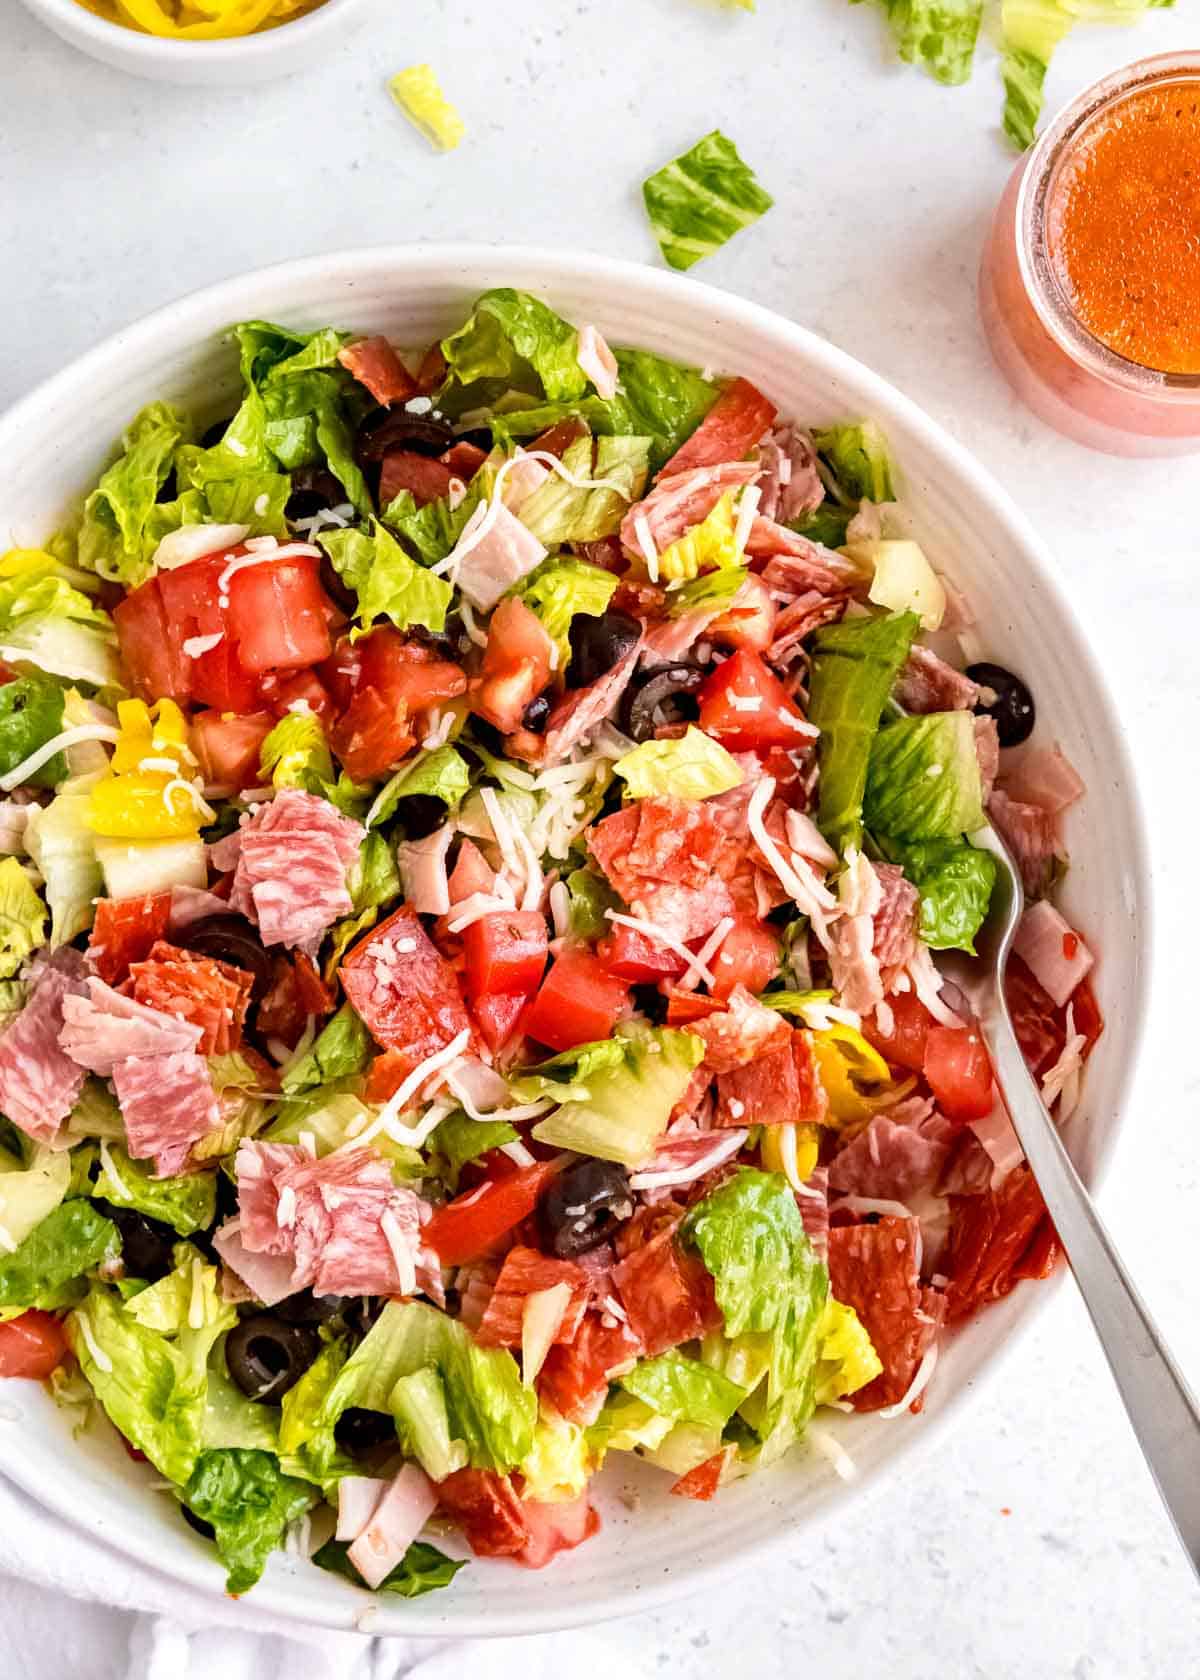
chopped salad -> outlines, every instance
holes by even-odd
[[[604,1463],[637,1453],[676,1495],[705,1501],[799,1445],[853,1467],[813,1416],[829,1405],[890,1418],[921,1407],[945,1330],[1055,1263],[1057,1241],[1000,1101],[970,1000],[969,959],[993,889],[993,859],[969,841],[988,813],[1018,855],[1030,901],[1007,984],[1022,1045],[1049,1101],[1066,1114],[1102,1022],[1088,979],[1093,955],[1052,902],[1065,861],[1061,817],[1084,789],[1058,748],[1034,739],[1035,699],[1017,675],[989,661],[968,603],[907,532],[884,437],[870,420],[807,428],[749,382],[618,347],[518,290],[495,289],[423,357],[402,358],[387,340],[248,322],[233,330],[244,390],[234,414],[145,407],[71,522],[45,545],[0,557],[0,1375],[32,1377],[150,1466],[243,1593],[282,1543],[371,1589],[411,1596],[448,1585],[469,1554],[538,1568],[597,1530],[592,1481]]]

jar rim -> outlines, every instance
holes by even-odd
[[[1200,49],[1155,55],[1124,66],[1088,87],[1052,122],[1035,143],[1022,176],[1015,210],[1017,258],[1022,284],[1043,327],[1072,361],[1115,386],[1166,401],[1192,401],[1200,390],[1200,373],[1172,373],[1145,367],[1119,354],[1089,331],[1073,309],[1050,254],[1047,235],[1048,213],[1062,168],[1082,134],[1104,112],[1143,89],[1178,80],[1200,81]]]

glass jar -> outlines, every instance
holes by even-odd
[[[1105,125],[1120,124],[1122,106],[1147,89],[1178,85],[1200,99],[1200,51],[1152,57],[1121,69],[1088,89],[1056,119],[1014,171],[997,210],[984,251],[980,277],[980,305],[983,324],[996,361],[1022,400],[1049,425],[1080,443],[1108,453],[1127,456],[1164,456],[1200,451],[1200,374],[1163,372],[1142,366],[1114,351],[1085,327],[1074,309],[1054,248],[1055,212],[1073,165]]]

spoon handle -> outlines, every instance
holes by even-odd
[[[1021,1054],[1005,1009],[994,1016],[989,1034],[997,1076],[1016,1131],[1062,1243],[1151,1472],[1194,1568],[1200,1576],[1200,1409],[1123,1264],[1089,1194],[1078,1175]]]

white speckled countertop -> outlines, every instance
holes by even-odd
[[[1195,888],[1200,619],[1195,533],[1200,461],[1132,465],[1089,454],[1049,433],[1017,407],[989,363],[974,311],[974,277],[984,226],[1012,163],[997,134],[1000,97],[994,57],[984,52],[971,87],[946,91],[891,62],[875,8],[831,0],[761,0],[755,18],[689,0],[395,1],[319,73],[231,95],[153,85],[109,71],[65,47],[9,0],[0,0],[0,316],[6,324],[0,406],[119,325],[195,286],[268,261],[359,244],[458,237],[562,244],[655,261],[637,190],[643,175],[720,123],[777,197],[776,210],[696,272],[816,328],[903,387],[989,464],[1051,542],[1125,711],[1158,848],[1159,976],[1143,1076],[1102,1207],[1185,1367],[1200,1384],[1200,1268],[1196,1254],[1200,1069],[1195,1058],[1200,900]],[[892,1679],[1152,1680],[1200,1672],[1200,1595],[1155,1497],[1077,1298],[1068,1284],[943,1450],[892,1490],[722,1591],[614,1626],[609,1637],[649,1669],[691,1680],[740,1672],[760,1678],[876,1667]],[[128,1622],[115,1612],[53,1606],[13,1585],[2,1598],[11,1651],[42,1651],[30,1674],[48,1672],[43,1630],[55,1615],[61,1672],[92,1680],[122,1673]],[[1065,46],[1050,79],[1054,106],[1124,59],[1191,44],[1184,5],[1131,31],[1085,30]],[[383,83],[398,67],[429,59],[468,122],[460,152],[435,158],[390,106]]]

